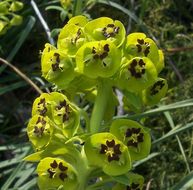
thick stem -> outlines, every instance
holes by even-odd
[[[97,95],[95,101],[94,107],[92,113],[90,123],[90,131],[91,133],[95,133],[99,131],[102,119],[103,119],[105,110],[107,105],[107,100],[108,102],[109,95],[111,91],[111,86],[110,81],[102,79],[98,82],[97,91]]]

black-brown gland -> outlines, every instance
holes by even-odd
[[[144,63],[143,59],[141,59],[138,61],[135,59],[133,59],[133,60],[129,66],[128,70],[129,70],[132,76],[136,78],[141,78],[144,73],[145,75],[145,61]]]
[[[128,146],[132,146],[136,148],[138,147],[138,144],[144,141],[144,135],[145,134],[141,133],[141,128],[129,128],[126,130],[125,137],[128,138],[127,145]]]
[[[47,171],[49,174],[49,178],[51,178],[51,179],[55,177],[56,173],[57,173],[59,178],[63,181],[64,181],[64,179],[68,177],[66,173],[65,172],[67,171],[68,167],[65,167],[62,162],[58,162],[60,163],[58,164],[55,159],[50,165],[50,167]]]
[[[120,28],[119,27],[114,25],[115,24],[108,24],[107,26],[102,29],[102,33],[106,38],[115,37],[117,33],[118,35]]]
[[[65,99],[64,101],[60,101],[58,106],[56,106],[56,111],[58,111],[62,110],[63,111],[61,114],[61,112],[56,115],[61,116],[62,116],[62,118],[63,122],[68,121],[70,116],[70,108],[69,103],[68,105]]]
[[[105,144],[101,144],[101,147],[100,154],[106,154],[108,157],[108,162],[110,162],[114,160],[117,161],[119,161],[120,158],[119,157],[121,154],[120,148],[120,144],[115,144],[115,141],[114,140],[108,141],[107,139],[106,144],[105,146]]]
[[[103,47],[103,51],[97,51],[97,48],[93,47],[92,50],[93,58],[96,59],[101,59],[102,60],[108,56],[108,52],[110,51],[109,46],[109,44],[105,44]],[[103,62],[103,65],[106,66],[106,63]]]
[[[126,187],[126,190],[140,190],[140,185],[136,183],[132,183],[132,184]]]
[[[48,131],[46,132],[51,133],[46,129],[45,129],[46,121],[45,122],[44,118],[38,117],[38,119],[35,126],[34,127],[34,131],[33,131],[36,136],[38,137],[42,137],[45,130]],[[40,122],[41,126],[39,127],[37,126]]]
[[[37,105],[37,109],[39,113],[41,116],[45,116],[47,111],[46,105],[46,101],[45,98],[44,98],[40,99],[40,100]]]
[[[159,80],[161,81],[158,81],[155,83],[154,84],[151,88],[150,91],[150,95],[152,96],[158,94],[156,93],[160,93],[159,92],[164,86],[165,85],[163,80]]]
[[[75,45],[77,41],[81,36],[82,33],[80,27],[77,32],[75,37],[73,38],[71,38],[71,44]]]
[[[53,72],[54,72],[61,69],[61,70],[63,69],[59,66],[60,60],[60,54],[55,52],[53,55],[53,59],[52,57],[51,60],[53,62],[55,62],[51,65],[52,67]]]
[[[147,57],[150,51],[150,44],[149,43],[144,41],[144,39],[137,39],[137,44],[136,45],[138,52],[138,53],[142,53]]]

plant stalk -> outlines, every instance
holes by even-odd
[[[93,133],[97,133],[99,131],[101,124],[101,122],[104,116],[104,112],[105,112],[109,96],[110,92],[111,92],[111,88],[110,81],[102,79],[100,79],[97,88],[97,95],[95,101],[94,107],[92,113],[90,121],[90,132]]]

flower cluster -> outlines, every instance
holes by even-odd
[[[106,185],[105,180],[110,179],[112,182],[110,188],[114,190],[141,190],[143,187],[143,177],[137,174],[131,172],[133,162],[140,160],[148,156],[151,146],[150,130],[136,121],[121,118],[113,119],[118,102],[113,89],[118,88],[124,95],[123,101],[132,106],[136,109],[133,99],[138,99],[141,105],[156,105],[167,92],[167,80],[158,77],[158,75],[164,67],[164,59],[162,51],[159,50],[155,42],[142,33],[133,33],[126,36],[126,32],[123,24],[119,21],[104,17],[89,21],[85,16],[77,16],[70,19],[66,25],[61,29],[57,43],[57,47],[46,44],[41,56],[41,64],[42,76],[48,81],[55,85],[55,89],[61,92],[43,93],[34,101],[32,111],[32,117],[29,122],[27,129],[28,136],[36,152],[25,159],[29,161],[39,161],[37,172],[39,176],[38,181],[39,189],[44,190],[49,188],[56,189],[72,189],[83,190],[87,188],[94,189],[95,185],[100,188],[99,184]],[[90,105],[94,104],[93,110],[91,114],[78,106],[74,103],[78,96],[82,98]],[[113,182],[111,176],[121,176],[128,177],[128,183]],[[65,95],[61,93],[65,91]]]
[[[2,35],[6,33],[8,29],[12,27],[12,26],[16,26],[21,24],[22,22],[22,16],[18,15],[17,12],[21,10],[23,7],[23,3],[19,1],[15,0],[4,0],[0,2],[0,35]]]

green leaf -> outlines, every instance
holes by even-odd
[[[30,15],[28,22],[26,26],[23,30],[20,35],[20,37],[18,41],[15,46],[12,50],[7,58],[7,62],[8,61],[10,62],[14,57],[17,53],[22,45],[23,44],[30,33],[34,25],[36,20],[35,17],[31,16]]]
[[[21,47],[23,43],[24,43],[26,39],[29,35],[34,25],[36,20],[35,17],[31,16],[30,16],[28,20],[28,24],[27,22],[26,27],[22,30],[24,31],[21,31],[19,39],[15,44],[16,44],[12,49],[12,50],[8,56],[6,60],[9,62],[12,61],[15,56]],[[0,74],[2,73],[7,66],[5,65],[4,65],[0,67]]]
[[[129,176],[125,175],[121,175],[119,176],[115,176],[111,178],[113,179],[117,182],[125,185],[129,185],[130,183],[130,181]]]
[[[17,82],[12,84],[8,86],[2,87],[0,87],[0,95],[4,94],[8,92],[19,88],[27,85],[27,83],[23,81],[19,81],[21,82]]]
[[[48,6],[44,9],[47,10],[57,10],[62,12],[63,11],[65,10],[60,6],[56,6],[50,5],[52,6]]]

